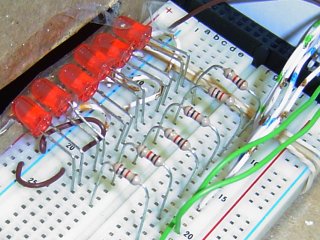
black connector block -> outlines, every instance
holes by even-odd
[[[273,71],[279,73],[295,48],[291,45],[254,21],[232,7],[226,3],[221,3],[213,7],[202,12],[195,16],[198,20],[225,38],[233,44],[241,49],[251,56],[253,57],[253,65],[255,66],[264,65]],[[210,0],[194,0],[190,1],[186,0],[175,0],[173,1],[186,11],[189,12],[208,2]],[[310,96],[320,83],[320,78],[318,77],[314,80],[306,88],[304,92]],[[298,84],[310,73],[305,67],[301,72],[298,80]],[[320,96],[318,96],[317,101],[320,102]]]

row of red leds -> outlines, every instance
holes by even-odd
[[[51,126],[52,116],[59,117],[67,112],[70,106],[71,100],[84,102],[88,101],[95,93],[98,87],[100,81],[107,77],[113,69],[119,68],[123,67],[130,58],[133,51],[143,49],[151,38],[152,27],[144,25],[128,17],[122,16],[115,19],[112,29],[113,34],[107,33],[100,33],[95,36],[89,44],[81,44],[73,53],[74,63],[67,63],[60,68],[57,73],[57,77],[63,87],[45,78],[35,79],[30,86],[30,91],[33,98],[26,96],[18,96],[13,102],[11,106],[12,112],[14,116],[33,136],[38,137]]]

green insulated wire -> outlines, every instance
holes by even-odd
[[[304,37],[304,38],[303,42],[305,46],[308,46],[311,41],[314,40],[314,34],[310,33],[308,34]],[[318,20],[312,25],[311,29],[315,28],[313,29],[315,29],[319,27],[320,27],[320,20]]]
[[[174,227],[176,232],[180,231],[181,218],[185,213],[193,204],[195,202],[210,192],[227,185],[240,180],[248,176],[257,171],[271,160],[275,156],[282,150],[304,134],[315,124],[320,115],[319,109],[317,112],[306,126],[297,133],[287,140],[287,141],[280,145],[258,164],[254,166],[250,169],[243,173],[224,180],[213,184],[209,186],[208,185],[214,176],[218,174],[223,168],[227,164],[231,161],[236,157],[247,151],[252,148],[274,137],[282,131],[305,110],[315,101],[320,92],[320,86],[318,86],[316,90],[309,99],[296,110],[276,129],[272,132],[262,138],[256,140],[242,147],[231,154],[227,157],[214,168],[209,174],[200,186],[197,192],[182,206],[177,215],[170,223],[165,230],[161,236],[159,240],[165,240]]]
[[[233,183],[241,180],[251,175],[259,170],[268,163],[289,145],[296,141],[298,139],[310,130],[312,126],[316,123],[320,116],[320,111],[319,109],[309,122],[299,131],[282,144],[276,148],[261,161],[246,171],[240,174],[221,181],[213,184],[200,191],[199,191],[184,204],[179,211],[176,217],[175,231],[180,233],[181,220],[183,216],[193,204],[211,192],[217,189]]]
[[[287,119],[283,121],[283,123],[279,125],[279,127],[275,129],[275,130],[261,138],[249,143],[246,145],[235,151],[228,156],[215,167],[207,176],[198,189],[198,191],[199,191],[206,187],[219,172],[230,162],[235,158],[243,153],[247,152],[249,150],[254,147],[263,143],[273,138],[279,134],[281,132],[286,129],[288,125],[289,125],[304,111],[313,103],[319,94],[320,92],[320,86],[318,86],[316,90],[309,99],[291,114],[289,115]]]

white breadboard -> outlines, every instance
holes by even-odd
[[[115,186],[111,186],[112,172],[107,166],[93,203],[93,208],[88,205],[98,173],[92,171],[95,151],[95,147],[85,153],[85,160],[82,186],[76,185],[75,192],[70,192],[71,174],[71,158],[55,145],[49,145],[50,151],[43,155],[35,151],[36,141],[30,135],[24,135],[6,152],[1,156],[0,181],[0,239],[94,239],[131,240],[135,238],[144,206],[144,193],[141,188],[130,185],[125,179],[116,178]],[[309,174],[309,169],[288,151],[284,151],[264,168],[252,176],[224,188],[199,213],[193,206],[184,218],[180,236],[173,232],[168,239],[260,239],[302,190]],[[180,207],[195,191],[208,170],[200,177],[196,175],[181,197],[177,197],[194,168],[194,157],[178,149],[176,145],[164,138],[162,131],[155,145],[148,141],[148,147],[166,159],[166,165],[173,171],[173,184],[161,219],[156,218],[169,178],[163,168],[157,168],[147,161],[139,158],[136,165],[132,164],[135,154],[130,148],[126,148],[122,162],[139,175],[150,193],[150,202],[144,226],[140,238],[144,240],[159,239],[162,232]],[[207,68],[213,64],[220,64],[233,69],[249,81],[250,87],[262,100],[274,83],[273,79],[275,74],[262,66],[256,69],[251,64],[252,58],[193,18],[174,30],[178,45],[191,55],[190,69],[195,72]],[[216,146],[215,136],[210,129],[201,127],[194,121],[180,114],[176,126],[172,122],[175,113],[169,111],[168,118],[164,122],[164,126],[173,128],[184,137],[188,139],[200,160],[200,170],[204,167],[207,159]],[[218,103],[202,92],[198,90],[195,108],[205,115],[209,115],[212,123],[221,133],[221,147],[232,135],[239,122],[239,115],[227,107]],[[179,102],[193,84],[185,80],[184,87],[179,88],[179,94],[174,93],[174,82],[165,105],[161,106],[159,112],[155,111],[156,101],[147,103],[144,124],[139,119],[137,129],[132,127],[125,142],[141,143],[145,135],[151,127],[157,125],[166,107],[171,103]],[[19,161],[25,161],[23,178],[30,181],[42,181],[57,172],[62,165],[66,168],[66,173],[62,178],[48,187],[40,189],[28,189],[15,182],[15,169]],[[186,13],[169,1],[155,13],[155,23],[159,26],[168,25]],[[111,125],[107,134],[106,161],[117,162],[120,153],[114,149],[122,127],[119,122],[111,118]],[[214,78],[220,79],[220,84],[246,103],[254,107],[255,102],[251,96],[238,90],[216,70],[210,71]],[[123,106],[133,101],[129,92],[118,86],[114,86],[111,90],[101,86],[108,96]],[[63,132],[81,146],[92,140],[78,126]],[[246,167],[250,166],[261,159],[277,145],[277,141],[270,141],[257,150]],[[303,138],[315,148],[320,148],[320,128],[314,128]],[[229,149],[215,158],[216,162],[238,147],[243,145],[247,132],[240,138],[235,139]],[[147,77],[145,87],[147,96],[158,90],[158,85],[148,86]],[[293,131],[302,126],[305,122],[300,118],[289,128]],[[113,107],[109,101],[96,94],[96,98],[107,107]],[[152,56],[146,56],[148,62],[162,66]],[[126,74],[138,76],[139,72],[126,68]],[[63,146],[71,145],[65,140],[53,135]],[[156,75],[147,65],[141,65],[142,68]],[[102,120],[100,114],[90,114]],[[73,153],[79,156],[79,152],[73,148]],[[185,104],[191,104],[189,96]],[[122,112],[122,117],[127,121],[126,116]],[[301,102],[305,101],[307,97],[302,97]],[[134,108],[129,111],[134,115]],[[312,108],[319,108],[316,104]]]

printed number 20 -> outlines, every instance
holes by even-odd
[[[186,231],[183,236],[187,238],[188,239],[192,239],[193,238],[193,234],[192,234],[188,231]]]
[[[73,144],[69,143],[66,145],[66,149],[67,148],[71,150],[74,150],[75,148],[75,146]]]

